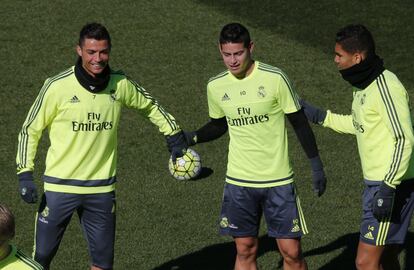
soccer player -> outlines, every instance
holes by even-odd
[[[41,270],[44,268],[42,266],[26,255],[15,246],[9,243],[14,238],[15,234],[15,221],[14,216],[8,207],[0,203],[0,269],[5,270]]]
[[[349,25],[340,30],[336,35],[335,54],[334,60],[344,80],[348,81],[353,87],[353,98],[351,115],[341,115],[315,107],[302,100],[305,112],[310,121],[317,123],[341,133],[352,134],[356,136],[361,161],[365,187],[363,194],[363,213],[360,231],[360,238],[356,260],[357,269],[400,269],[398,255],[407,233],[414,207],[414,164],[413,153],[414,137],[408,101],[408,94],[396,75],[384,68],[383,61],[375,52],[375,44],[372,36],[368,29],[362,25]]]
[[[228,130],[230,137],[227,169],[220,221],[220,233],[234,237],[237,251],[235,269],[257,269],[256,259],[258,246],[258,233],[262,213],[267,223],[269,236],[275,238],[284,262],[284,269],[306,269],[307,266],[302,254],[300,240],[301,236],[308,232],[294,183],[294,175],[288,156],[288,144],[285,117],[290,121],[312,165],[314,190],[319,197],[324,193],[326,185],[325,175],[313,133],[300,106],[298,97],[286,74],[277,68],[252,59],[253,44],[247,29],[239,23],[231,23],[222,28],[219,39],[219,50],[227,70],[210,79],[207,86],[207,93],[210,121],[198,130],[185,133],[189,145],[210,141],[219,138]]]
[[[46,167],[43,178],[45,192],[42,197],[36,219],[34,258],[47,270],[56,252],[73,213],[77,212],[87,241],[92,262],[91,269],[113,269],[115,225],[115,194],[117,155],[117,131],[122,106],[134,108],[158,127],[160,132],[166,136],[172,152],[173,157],[182,156],[182,152],[187,146],[182,132],[173,117],[143,88],[120,71],[113,71],[109,66],[111,43],[110,35],[103,25],[96,23],[89,23],[81,29],[77,48],[78,60],[75,65],[46,80],[29,112],[19,135],[17,158],[17,165],[20,195],[28,203],[35,203],[37,196],[36,187],[33,180],[34,160],[37,146],[43,130],[47,127],[50,143],[46,160]]]

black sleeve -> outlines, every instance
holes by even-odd
[[[286,114],[287,118],[291,124],[295,132],[297,137],[301,144],[308,158],[313,158],[319,155],[314,134],[312,130],[302,109],[294,113]]]
[[[196,131],[197,137],[197,143],[201,143],[206,142],[217,139],[218,138],[222,136],[226,132],[228,128],[226,119],[225,117],[217,119],[211,118],[209,122],[202,127]]]

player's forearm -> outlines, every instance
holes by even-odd
[[[355,130],[352,119],[352,115],[344,115],[333,113],[329,110],[328,109],[326,117],[323,123],[323,126],[331,129],[339,133],[354,134],[355,136]]]
[[[293,128],[300,143],[306,154],[308,158],[313,158],[319,155],[314,134],[302,110],[291,114],[287,114],[287,117]]]
[[[19,173],[27,171],[34,171],[34,159],[37,151],[37,147],[39,139],[35,136],[29,133],[29,134],[22,131],[19,135],[18,146],[17,152],[16,159],[17,172]]]
[[[411,141],[407,140],[403,134],[401,137],[396,138],[394,145],[395,149],[392,156],[394,157],[392,160],[393,162],[389,164],[389,168],[386,175],[384,177],[384,181],[390,186],[394,187],[400,185],[402,180],[407,178],[407,175],[413,175],[414,170],[411,159],[412,159],[413,146]]]
[[[167,112],[160,106],[158,105],[159,106],[154,107],[151,112],[147,116],[152,123],[157,126],[160,132],[164,135],[173,135],[180,131],[181,130],[174,117]]]
[[[226,133],[228,128],[226,119],[224,116],[223,118],[217,119],[213,119],[213,118],[206,124],[202,127],[196,131],[197,139],[197,143],[199,143],[211,141],[216,139],[220,137]]]

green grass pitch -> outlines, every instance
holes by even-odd
[[[337,71],[333,61],[334,36],[338,28],[350,23],[364,23],[371,29],[376,40],[378,54],[384,58],[386,67],[397,74],[413,99],[414,80],[413,69],[414,55],[412,51],[414,24],[414,6],[411,1],[351,1],[323,0],[319,1],[239,0],[218,1],[208,0],[100,1],[66,1],[2,0],[0,10],[1,68],[1,109],[0,156],[1,174],[0,201],[9,205],[17,217],[17,235],[14,242],[30,255],[33,246],[34,214],[38,205],[27,205],[20,199],[15,171],[15,158],[18,133],[29,109],[45,79],[56,74],[76,62],[75,47],[81,26],[88,22],[97,21],[106,25],[112,35],[113,47],[110,64],[113,69],[121,69],[147,89],[177,120],[184,129],[192,130],[201,126],[208,120],[205,86],[208,78],[221,72],[224,68],[217,47],[218,32],[224,24],[235,21],[246,24],[256,44],[254,58],[283,69],[294,83],[300,95],[315,104],[343,113],[348,113],[352,98],[351,89]],[[201,156],[204,166],[211,169],[210,175],[197,181],[183,182],[176,181],[169,175],[167,164],[169,156],[164,139],[153,125],[133,111],[124,110],[119,131],[117,202],[117,217],[115,269],[162,270],[178,269],[197,270],[233,269],[234,251],[233,239],[218,236],[218,221],[226,164],[228,139],[227,135],[217,141],[193,147]],[[329,181],[326,194],[319,199],[312,194],[309,163],[289,126],[290,152],[303,208],[310,232],[302,241],[305,255],[310,269],[352,269],[358,235],[361,208],[362,176],[354,138],[316,127],[314,129]],[[52,265],[53,269],[87,269],[90,261],[77,217],[74,216]],[[264,225],[261,229],[258,262],[260,269],[277,269],[282,261],[273,240],[266,237]],[[400,261],[406,269],[414,269],[414,234],[412,226]],[[48,141],[46,132],[38,148],[35,173],[38,189],[42,190],[40,181]]]

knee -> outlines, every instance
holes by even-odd
[[[356,269],[361,270],[365,269],[369,269],[370,266],[371,268],[372,261],[366,256],[357,256],[355,263]]]
[[[286,249],[280,250],[281,253],[286,264],[296,264],[300,263],[304,261],[303,255],[300,248],[288,248],[290,249]]]
[[[247,243],[239,244],[237,246],[237,256],[242,259],[246,259],[253,258],[256,256],[257,250],[257,246],[254,242],[250,243],[251,242]]]

